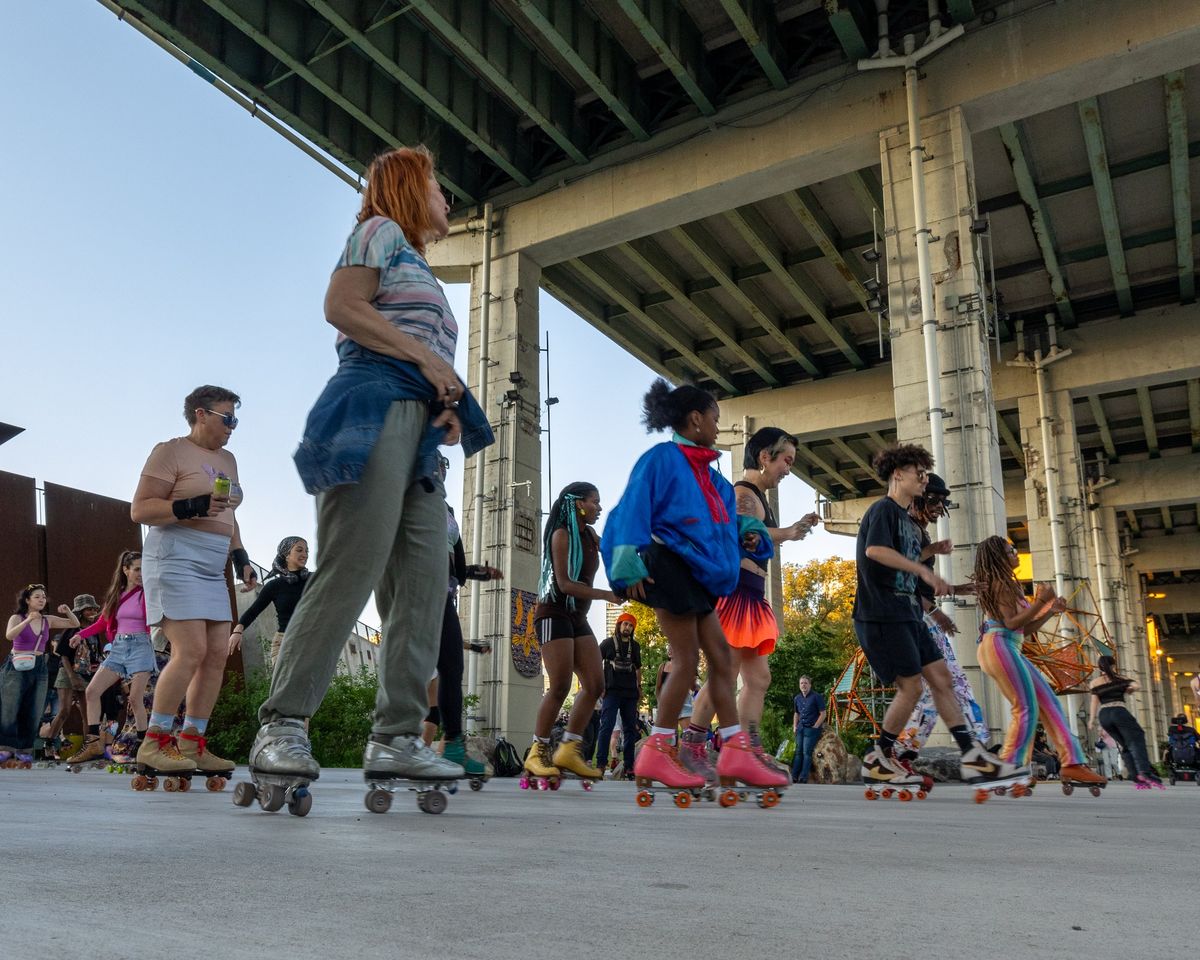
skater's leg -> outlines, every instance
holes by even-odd
[[[1078,739],[1071,731],[1070,723],[1063,710],[1061,703],[1049,683],[1041,672],[1027,664],[1030,679],[1035,691],[1039,718],[1045,729],[1048,737],[1063,765],[1085,765],[1088,761],[1086,755]]]
[[[965,717],[960,703],[954,689],[950,672],[944,660],[938,660],[923,667],[922,676],[928,686],[932,698],[939,714],[948,727],[952,728],[962,726],[967,727],[970,723],[969,718]]]
[[[715,712],[708,679],[693,698],[692,714],[688,722],[706,730],[710,728]],[[677,668],[673,662],[671,674]]]
[[[906,738],[901,742],[904,748],[919,752],[926,742],[936,723],[938,715],[928,684],[923,682],[921,695],[904,728],[903,734]]]
[[[609,693],[604,696],[601,711],[601,716],[597,742],[596,765],[603,770],[606,766],[609,758],[611,736],[614,730],[620,703],[619,694]]]
[[[981,670],[995,681],[1012,708],[1011,718],[1000,753],[1001,759],[1022,766],[1028,763],[1038,720],[1038,709],[1035,689],[1030,676],[1030,669],[1003,630],[986,630],[977,649]]]
[[[426,683],[436,668],[448,580],[445,537],[446,513],[443,489],[426,490],[421,483],[412,483],[406,491],[400,527],[395,536],[392,549],[375,591],[382,620],[383,643],[373,734],[387,736],[419,736],[427,709]]]
[[[738,647],[731,649],[737,670],[741,678],[742,686],[737,698],[738,719],[744,728],[757,727],[761,720],[765,697],[771,681],[771,673],[767,656],[760,655],[757,649]]]
[[[604,691],[602,660],[595,637],[589,634],[574,637],[573,667],[575,675],[579,678],[580,688],[574,700],[570,716],[566,728],[567,733],[581,736],[594,710],[595,704]]]
[[[713,707],[721,729],[738,725],[737,704],[733,693],[736,677],[732,654],[715,611],[702,617],[696,622],[698,641],[708,664],[708,684]],[[689,686],[696,670],[696,664],[692,663],[686,671],[680,670],[680,679]],[[677,668],[673,665],[670,679],[674,681]]]
[[[231,621],[201,621],[204,625],[204,655],[187,689],[186,698],[187,717],[208,720],[224,680],[225,666],[228,660],[228,640],[231,630]]]
[[[904,723],[911,714],[924,689],[921,674],[909,676],[897,676],[894,680],[896,692],[885,713],[882,725],[884,731],[894,736],[902,732]]]
[[[464,668],[463,647],[463,638],[457,610],[448,594],[442,618],[442,631],[437,664],[439,682],[437,700],[445,738],[450,741],[461,735],[463,730],[463,709],[462,680]]]
[[[623,696],[618,699],[624,738],[624,769],[627,775],[633,768],[635,760],[635,749],[637,741],[638,701],[635,696]]]
[[[540,704],[535,720],[534,735],[542,740],[548,740],[559,712],[569,692],[574,671],[574,637],[561,637],[541,643],[541,652],[548,679],[547,689]],[[547,618],[539,622],[539,629],[549,632],[553,621]]]
[[[954,649],[952,639],[939,629],[931,626],[930,631],[942,652],[947,667],[951,676],[952,686],[967,725],[979,742],[986,744],[991,736],[981,708],[976,700],[970,681],[958,661]],[[922,740],[922,745],[928,736],[928,730]]]
[[[1129,755],[1129,759],[1126,762],[1132,772],[1131,776],[1138,774],[1155,774],[1147,750],[1144,730],[1130,712],[1123,706],[1116,710],[1115,725],[1122,735],[1122,741]]]
[[[103,693],[121,680],[121,675],[101,666],[93,676],[86,689],[87,721],[88,725],[95,725],[101,723],[101,698]]]
[[[1113,740],[1119,748],[1127,772],[1127,776],[1131,779],[1145,770],[1140,768],[1125,739],[1125,732],[1116,721],[1117,709],[1112,707],[1101,708],[1099,715],[1099,721],[1102,728]],[[1144,747],[1144,733],[1143,735],[1143,751]]]
[[[145,695],[150,676],[149,671],[143,671],[133,675],[130,686],[129,701],[126,709],[133,713],[136,728],[140,733],[144,733],[148,725],[148,716],[145,705]]]
[[[698,618],[694,615],[677,615],[656,607],[655,614],[667,640],[671,655],[672,667],[660,692],[656,727],[673,729],[677,726],[680,711],[696,675],[701,641],[698,630]],[[732,716],[734,712],[728,649],[725,645],[714,658],[724,662],[724,671],[719,680],[725,684],[726,716]],[[717,677],[712,668],[713,664],[710,659],[709,681]]]
[[[207,656],[208,639],[205,620],[172,620],[164,617],[161,624],[171,646],[172,655],[169,662],[160,675],[154,691],[153,713],[174,716],[178,710],[193,679]],[[226,633],[226,646],[229,640]]]
[[[317,536],[319,560],[291,620],[273,672],[270,696],[259,710],[261,723],[285,717],[311,717],[323,698],[334,673],[345,640],[383,572],[397,538],[406,501],[397,494],[413,476],[419,439],[428,417],[426,404],[415,401],[394,402],[358,484],[343,484],[317,496]],[[431,563],[427,573],[436,581],[439,573]],[[422,690],[429,675],[420,678]],[[391,641],[384,633],[384,646]]]

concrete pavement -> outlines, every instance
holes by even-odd
[[[1200,788],[1191,783],[1147,794],[1117,782],[1099,799],[1044,783],[1032,799],[995,798],[979,807],[961,785],[939,785],[925,802],[865,801],[858,787],[795,787],[774,811],[746,804],[727,810],[710,803],[679,811],[661,791],[652,809],[637,809],[628,783],[602,783],[588,795],[572,782],[556,793],[522,793],[513,779],[491,781],[480,794],[461,789],[439,817],[418,812],[413,795],[400,794],[387,815],[368,814],[359,772],[331,770],[315,785],[313,812],[305,819],[233,807],[230,793],[133,793],[127,776],[52,770],[0,771],[0,956],[7,960],[244,958],[256,960],[359,957],[541,958],[854,958],[1122,958],[1146,951],[1158,958],[1189,957],[1193,935],[1167,920],[1192,899],[1197,864],[1195,834]]]

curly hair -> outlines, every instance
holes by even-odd
[[[204,385],[194,389],[184,400],[184,416],[189,426],[194,426],[196,421],[196,409],[209,409],[214,403],[232,402],[236,408],[241,404],[240,396],[225,388],[212,385]]]
[[[658,378],[644,395],[642,421],[648,431],[660,431],[669,428],[678,430],[686,426],[688,415],[695,410],[704,413],[717,405],[715,398],[707,391],[689,384],[685,384],[673,389],[664,379]]]
[[[427,242],[433,230],[429,207],[429,180],[434,174],[434,157],[425,146],[394,149],[379,155],[371,163],[366,173],[366,183],[362,196],[362,205],[356,221],[361,223],[373,216],[380,216],[391,220],[399,226],[412,247],[424,256]]]
[[[1008,542],[1004,537],[992,536],[982,542],[977,549],[974,568],[971,579],[976,585],[976,596],[987,617],[998,619],[1002,617],[1001,604],[1005,602],[1019,603],[1023,598],[1023,592],[1008,559]]]
[[[933,457],[923,447],[913,444],[903,444],[889,447],[877,453],[872,460],[872,466],[886,484],[892,474],[897,470],[911,466],[927,471],[931,470],[934,465]]]

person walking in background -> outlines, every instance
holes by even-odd
[[[1120,748],[1128,775],[1141,787],[1160,787],[1164,785],[1149,761],[1144,730],[1124,704],[1125,696],[1140,689],[1138,683],[1119,674],[1115,658],[1104,654],[1098,661],[1098,673],[1089,683],[1090,700],[1089,729],[1100,727]]]
[[[597,767],[602,770],[607,766],[611,739],[619,713],[623,737],[624,768],[627,778],[632,776],[639,704],[642,690],[642,664],[640,643],[634,638],[638,619],[630,612],[623,612],[617,618],[612,637],[606,638],[600,645],[604,679],[604,694],[598,738]]]
[[[6,637],[13,647],[0,669],[0,762],[30,765],[45,706],[48,682],[46,653],[51,631],[80,627],[80,623],[73,611],[63,603],[58,608],[59,617],[44,613],[49,601],[43,584],[29,584],[18,593],[16,609],[7,622]]]
[[[167,775],[194,770],[224,778],[235,765],[207,750],[207,724],[223,681],[232,617],[224,570],[232,556],[235,575],[250,587],[257,577],[242,544],[235,512],[243,500],[236,459],[226,448],[239,421],[235,413],[241,398],[224,387],[205,385],[195,389],[184,399],[183,414],[190,433],[155,445],[144,467],[131,505],[131,519],[150,527],[143,546],[142,567],[147,627],[161,625],[171,646],[171,659],[157,680],[147,732],[136,756],[139,764]],[[175,716],[186,695],[186,716],[177,740],[172,731]]]
[[[826,715],[826,704],[825,697],[812,689],[811,678],[804,674],[798,681],[799,693],[794,697],[793,732],[795,743],[795,751],[791,769],[793,783],[807,783],[810,771],[814,750],[821,735]]]
[[[289,536],[280,541],[270,569],[264,580],[264,584],[254,602],[238,619],[228,640],[228,651],[230,655],[240,647],[245,628],[251,625],[270,604],[275,608],[276,626],[269,653],[270,668],[274,668],[285,633],[293,613],[298,605],[310,574],[306,566],[309,554],[308,542],[299,536]]]
[[[382,620],[382,644],[374,718],[362,760],[366,779],[458,780],[464,768],[437,755],[422,739],[422,723],[428,709],[428,683],[435,671],[448,580],[445,490],[438,476],[437,447],[461,442],[468,457],[495,441],[487,419],[452,369],[458,328],[444,293],[425,260],[427,246],[447,236],[449,208],[435,174],[432,156],[423,148],[400,148],[380,154],[369,166],[358,217],[332,275],[325,296],[325,318],[338,332],[338,368],[311,409],[294,462],[307,491],[316,496],[319,562],[288,625],[249,760],[251,773],[307,781],[320,774],[304,724],[319,706],[336,671],[341,647],[373,591]]]

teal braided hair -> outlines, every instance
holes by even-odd
[[[551,545],[552,536],[557,529],[564,528],[568,534],[568,551],[567,574],[571,580],[579,580],[583,565],[583,530],[579,520],[578,502],[597,491],[595,486],[586,482],[576,482],[564,487],[548,513],[543,536],[543,553],[538,592],[539,599],[552,602],[560,599],[560,592],[555,583]],[[565,598],[567,609],[575,610],[575,598],[567,594]]]

